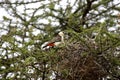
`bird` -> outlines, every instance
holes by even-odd
[[[45,42],[41,45],[41,50],[47,50],[51,48],[60,46],[61,44],[65,44],[64,39],[64,35],[63,31],[60,31],[57,36],[52,39],[52,40]]]

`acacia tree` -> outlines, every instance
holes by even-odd
[[[17,1],[17,0],[13,1],[9,0],[1,0],[0,5],[1,9],[4,9],[7,13],[1,20],[0,29],[1,33],[0,38],[0,64],[1,62],[0,69],[0,78],[3,79],[22,80],[20,79],[27,80],[48,80],[52,79],[59,80],[100,80],[110,78],[115,80],[120,78],[120,51],[119,53],[120,47],[120,35],[119,37],[120,29],[117,21],[120,17],[114,13],[120,11],[119,6],[120,2],[114,3],[114,0],[76,0],[72,1],[68,0],[38,0],[23,1],[21,0]],[[60,30],[66,32],[70,39],[66,39],[66,45],[59,48],[52,49],[48,51],[41,51],[40,46],[43,42],[51,39],[55,33]],[[109,31],[113,27],[116,29],[113,31]]]

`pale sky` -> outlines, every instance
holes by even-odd
[[[7,15],[8,16],[8,13],[3,8],[0,8],[0,12],[3,12],[0,14],[0,22],[2,20],[3,16],[6,16]],[[30,4],[27,5],[27,8],[36,8],[39,7],[40,3]],[[61,3],[59,4],[64,7],[63,8],[66,7],[67,4],[67,0],[61,0]],[[24,10],[24,6],[17,7],[18,8],[18,11],[22,12]],[[119,3],[120,2],[120,0],[114,0],[114,3]],[[73,5],[73,3],[75,0],[68,0],[71,1],[71,5]],[[48,3],[49,2],[49,0],[46,0],[45,3]],[[31,1],[31,0],[24,0],[24,1]],[[11,0],[13,2],[17,0]],[[56,6],[56,8],[60,6]],[[2,0],[0,0],[0,3]],[[28,11],[28,12],[31,12],[31,11]],[[19,0],[20,1],[20,0]],[[22,1],[22,0],[21,0]],[[10,16],[9,17],[10,17]]]
[[[0,24],[2,24],[3,16],[8,16],[9,18],[11,18],[16,21],[17,19],[15,19],[15,18],[8,15],[8,13],[3,8],[0,8],[0,12],[2,13],[0,14]],[[60,5],[56,5],[55,8],[59,8],[59,6],[62,6],[64,8],[66,7],[67,4],[67,0],[61,0],[61,2]],[[40,3],[28,4],[26,7],[28,8],[36,8],[39,7]],[[19,6],[19,7],[17,7],[17,9],[20,13],[24,11],[24,6]],[[41,23],[43,21],[44,23],[49,23],[45,19],[39,20]],[[120,2],[120,0],[114,0],[114,2],[116,4]],[[45,2],[43,2],[43,4],[49,3],[49,0],[46,0]],[[73,4],[75,0],[68,0],[71,1],[71,5],[73,5]],[[27,11],[29,15],[29,13],[32,13],[32,11],[29,10]],[[42,13],[42,9],[41,12],[37,12],[36,14],[39,14]],[[31,1],[31,0],[24,0],[24,1]],[[114,12],[115,14],[118,14],[118,12]],[[13,2],[17,0],[11,0]],[[1,2],[2,0],[0,0]],[[58,25],[58,24],[56,23]],[[20,0],[19,1],[20,1]],[[22,0],[21,0],[22,1]],[[55,0],[54,0],[55,1]],[[119,5],[120,6],[120,5]],[[1,26],[1,25],[0,26]]]

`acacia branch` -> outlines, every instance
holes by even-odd
[[[104,13],[108,12],[108,10],[111,10],[109,9],[114,8],[118,5],[120,5],[120,3],[118,3],[110,7],[106,10],[103,11],[96,15],[95,15],[87,20],[90,20],[96,18],[98,16],[102,15]]]
[[[88,0],[87,1],[87,5],[85,9],[83,11],[82,19],[82,23],[80,24],[84,25],[85,23],[85,19],[87,15],[91,9],[92,3],[97,0],[90,0],[92,1]]]
[[[8,2],[10,1],[5,2],[7,1],[1,2],[0,3],[1,4],[3,4],[1,5],[6,4],[21,4],[19,5],[24,4],[30,4],[40,2],[39,0],[37,1],[25,2],[21,1],[23,2],[17,2],[19,1],[13,2]],[[40,0],[43,1],[45,0]]]

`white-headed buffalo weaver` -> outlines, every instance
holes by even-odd
[[[51,40],[46,42],[41,45],[41,49],[44,50],[46,50],[50,48],[59,46],[60,44],[64,44],[64,33],[63,32],[59,32],[58,35]]]

